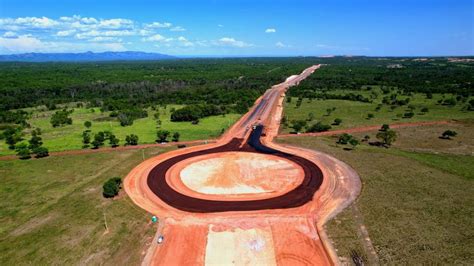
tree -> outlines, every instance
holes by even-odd
[[[50,122],[54,128],[55,127],[62,126],[68,124],[68,125],[72,124],[72,119],[68,116],[74,111],[72,110],[62,109],[64,110],[57,111],[53,114],[50,120]]]
[[[389,124],[383,124],[379,130],[380,131],[384,132],[390,129],[390,128]]]
[[[35,154],[35,158],[41,158],[49,156],[49,150],[45,147],[39,146],[41,147],[36,147],[36,148],[32,150],[33,154]]]
[[[362,141],[368,142],[370,140],[370,136],[369,135],[365,135]]]
[[[93,124],[89,121],[85,121],[84,124],[84,125],[88,130],[92,125]]]
[[[104,144],[105,139],[105,135],[104,132],[98,132],[98,133],[94,135],[94,139],[91,144],[92,144],[93,148],[93,149],[97,149]]]
[[[32,131],[32,136],[30,140],[29,141],[29,149],[34,150],[34,149],[39,147],[43,144],[42,139],[43,138],[39,137],[36,131]]]
[[[314,120],[315,116],[313,112],[310,112],[308,115],[308,121],[310,121]]]
[[[25,143],[21,143],[17,145],[16,145],[15,149],[17,153],[17,156],[19,156],[19,158],[23,160],[26,159],[30,159],[31,157],[31,153],[29,148],[27,144]]]
[[[411,118],[415,115],[414,112],[410,111],[411,112],[405,112],[403,116],[403,118]]]
[[[340,125],[342,123],[342,119],[338,118],[337,118],[335,119],[334,120],[333,125]]]
[[[441,138],[444,139],[451,139],[451,137],[455,137],[457,134],[457,132],[452,130],[447,130],[443,132]]]
[[[91,139],[90,134],[90,132],[88,131],[83,131],[82,136],[83,140],[82,138],[82,142],[85,146],[89,146],[87,145],[89,144]]]
[[[390,130],[385,131],[381,131],[376,134],[376,138],[381,140],[384,146],[389,146],[395,141],[397,137],[397,133],[395,131],[388,129]]]
[[[339,144],[343,144],[344,145],[348,143],[352,139],[352,135],[345,133],[343,133],[343,134],[339,136],[337,143]]]
[[[367,115],[367,119],[371,119],[374,118],[374,114],[370,113]]]
[[[157,138],[156,142],[161,142],[159,143],[166,142],[167,142],[167,139],[170,134],[170,132],[166,130],[158,130],[157,133]]]
[[[308,128],[307,132],[322,132],[327,131],[332,128],[330,127],[332,126],[325,124],[320,123],[322,122],[317,122],[317,123]]]
[[[115,135],[111,134],[108,139],[109,139],[109,144],[114,148],[118,146],[119,140]]]
[[[4,130],[3,134],[6,144],[8,144],[9,149],[14,150],[15,148],[16,143],[17,143],[24,139],[21,136],[21,128],[8,127]]]
[[[308,123],[304,120],[295,120],[291,122],[293,123],[292,124],[291,128],[293,128],[297,133],[301,131],[307,124]]]
[[[331,114],[335,109],[336,108],[329,108],[327,109],[326,110],[326,116],[330,116]]]
[[[359,145],[359,141],[357,139],[353,138],[352,137],[349,141],[349,143],[352,147],[352,149],[355,149],[356,146]]]
[[[426,113],[430,111],[429,110],[427,107],[423,107],[421,110],[422,113]]]
[[[126,138],[126,145],[136,145],[138,144],[138,140],[139,140],[138,136],[134,134],[130,134],[132,135],[127,135]]]
[[[172,141],[174,142],[178,142],[180,137],[180,133],[179,132],[175,132],[172,137]]]
[[[117,177],[115,177],[106,181],[103,185],[103,196],[107,198],[111,198],[117,195],[118,195],[119,192],[121,187],[121,182],[122,184],[121,178]]]

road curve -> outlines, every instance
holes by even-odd
[[[322,66],[317,64],[305,70],[300,74],[289,77],[286,81],[271,87],[255,102],[254,106],[215,143],[181,149],[158,155],[143,162],[132,170],[124,180],[124,188],[134,203],[153,214],[164,218],[165,225],[164,234],[170,234],[174,237],[164,246],[151,249],[152,254],[144,264],[159,264],[163,265],[182,264],[202,264],[209,254],[213,257],[213,249],[206,246],[210,235],[222,229],[228,233],[243,229],[272,230],[271,234],[276,234],[273,241],[276,262],[283,265],[294,265],[290,258],[300,259],[314,265],[328,265],[339,264],[338,257],[325,234],[323,227],[326,221],[347,207],[359,194],[361,186],[359,177],[351,167],[328,155],[310,150],[272,143],[273,138],[277,136],[282,112],[283,96],[288,88],[297,84]],[[304,169],[304,180],[298,188],[276,197],[256,200],[225,201],[200,199],[186,196],[171,188],[165,180],[169,178],[177,178],[171,176],[164,178],[169,167],[186,158],[223,151],[246,151],[266,153],[290,159]],[[180,234],[184,230],[191,230],[192,234]],[[251,130],[255,124],[264,126]]]

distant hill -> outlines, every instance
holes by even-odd
[[[32,62],[46,62],[57,61],[68,62],[101,61],[122,61],[145,60],[152,60],[175,59],[176,57],[168,55],[157,53],[152,53],[129,51],[123,52],[104,52],[96,53],[92,52],[76,53],[30,53],[6,55],[0,55],[0,61],[4,62],[9,61]]]

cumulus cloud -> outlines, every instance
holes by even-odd
[[[151,22],[153,23],[145,24],[145,28],[168,28],[172,27],[172,23],[166,22],[163,23],[159,22]]]
[[[216,44],[218,45],[225,46],[241,48],[250,47],[254,45],[241,41],[240,41],[230,37],[223,37],[218,40]]]
[[[172,31],[179,32],[186,31],[186,29],[180,26],[177,26],[173,27],[169,30]]]
[[[165,37],[159,34],[157,34],[144,38],[141,39],[144,41],[162,41],[166,39]]]
[[[66,30],[62,31],[58,31],[56,34],[56,36],[63,37],[70,36],[76,32],[76,30]]]
[[[16,32],[8,31],[4,33],[3,36],[4,37],[8,38],[12,37],[16,37],[17,36]]]
[[[125,30],[120,30],[102,31],[93,30],[91,31],[76,34],[75,37],[78,39],[85,39],[93,37],[101,36],[106,37],[110,37],[127,36],[131,36],[135,34],[133,31]]]
[[[287,45],[279,41],[280,42],[278,42],[274,45],[279,48],[284,48],[289,47]]]
[[[120,43],[85,43],[63,42],[53,42],[41,41],[40,39],[30,36],[26,35],[22,35],[15,38],[6,38],[0,37],[0,53],[7,54],[14,53],[37,52],[78,52],[93,51],[97,52],[104,51],[123,51],[127,49]]]
[[[265,33],[276,33],[276,29],[274,28],[267,28],[265,31]]]

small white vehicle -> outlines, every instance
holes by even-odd
[[[159,244],[163,243],[164,239],[164,236],[160,235],[157,240],[158,245]]]

